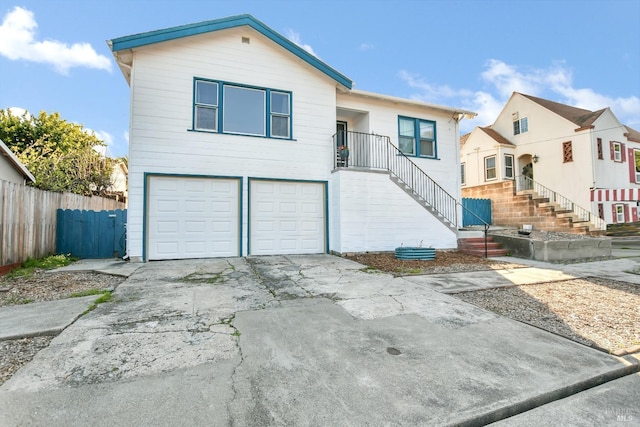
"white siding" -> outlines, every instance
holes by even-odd
[[[243,27],[162,43],[141,48],[134,53],[134,70],[131,81],[132,93],[132,108],[130,143],[128,245],[129,254],[134,260],[142,255],[144,188],[144,173],[191,174],[210,176],[229,176],[318,180],[327,180],[333,164],[331,136],[335,131],[335,82],[248,27]],[[248,85],[291,91],[293,104],[293,141],[189,131],[192,122],[193,77],[213,79]],[[247,218],[245,209],[243,221],[243,236],[247,235]],[[245,178],[243,193],[246,205],[247,183]],[[250,44],[241,43],[242,36],[250,38]]]
[[[22,174],[15,169],[14,165],[10,161],[0,154],[0,180],[2,180],[15,183],[24,184],[25,180]]]
[[[457,238],[455,233],[436,219],[423,207],[391,181],[387,173],[371,173],[342,170],[333,175],[331,199],[334,206],[333,215],[337,215],[332,225],[333,234],[340,232],[339,240],[331,239],[331,250],[342,253],[373,251],[391,251],[400,246],[415,246],[432,247],[438,249],[457,248]],[[339,213],[335,208],[337,198],[339,205]]]

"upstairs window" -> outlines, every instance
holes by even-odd
[[[504,157],[504,175],[506,179],[513,179],[514,177],[514,156],[512,155],[505,154]]]
[[[513,122],[513,129],[514,135],[519,135],[517,134],[526,133],[528,130],[528,119],[529,118],[525,117],[520,119],[515,119]]]
[[[611,147],[611,157],[613,161],[617,162],[621,162],[623,161],[622,156],[622,144],[619,142],[611,141],[610,145]]]
[[[406,155],[435,158],[437,153],[436,138],[436,123],[433,121],[403,117],[399,117],[399,150]]]
[[[225,82],[196,79],[194,89],[193,129],[213,132],[291,139],[291,93],[267,88],[249,87]]]
[[[485,157],[485,181],[496,179],[497,175],[496,174],[496,156],[491,156],[489,157]]]
[[[635,171],[635,181],[632,180],[631,182],[640,183],[640,150],[635,149],[633,150],[634,156],[634,163],[632,167],[633,169],[631,170]]]

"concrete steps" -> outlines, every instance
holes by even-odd
[[[459,251],[481,257],[485,257],[485,241],[484,237],[471,237],[469,238],[462,238],[458,239],[458,247]],[[502,248],[501,244],[493,241],[492,237],[487,237],[486,250],[487,257],[498,257],[507,255],[508,251]]]

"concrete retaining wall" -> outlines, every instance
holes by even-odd
[[[494,241],[501,243],[503,248],[507,249],[512,256],[522,258],[548,262],[557,262],[584,259],[606,257],[611,256],[611,238],[594,238],[575,240],[551,240],[547,241],[531,239],[527,237],[508,236],[496,234],[490,234]]]

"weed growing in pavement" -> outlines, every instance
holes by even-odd
[[[382,272],[378,269],[374,267],[370,266],[367,266],[359,270],[366,273],[370,273],[372,274],[376,273],[380,273]]]
[[[401,274],[418,274],[422,273],[422,269],[418,268],[399,268],[398,271]]]
[[[29,278],[36,269],[50,270],[68,265],[78,260],[69,254],[68,255],[52,255],[36,259],[30,258],[23,262],[20,267],[12,271],[5,276],[8,279],[20,277]]]
[[[218,273],[194,272],[180,279],[181,281],[185,282],[194,283],[198,283],[215,284],[222,280],[222,273],[218,272]]]
[[[89,289],[87,290],[72,293],[69,297],[71,298],[86,297],[84,296],[100,295],[105,293],[109,291],[97,289]]]
[[[110,291],[106,291],[98,298],[94,301],[94,303],[82,314],[86,314],[94,310],[100,304],[110,301],[112,297],[112,293]]]

